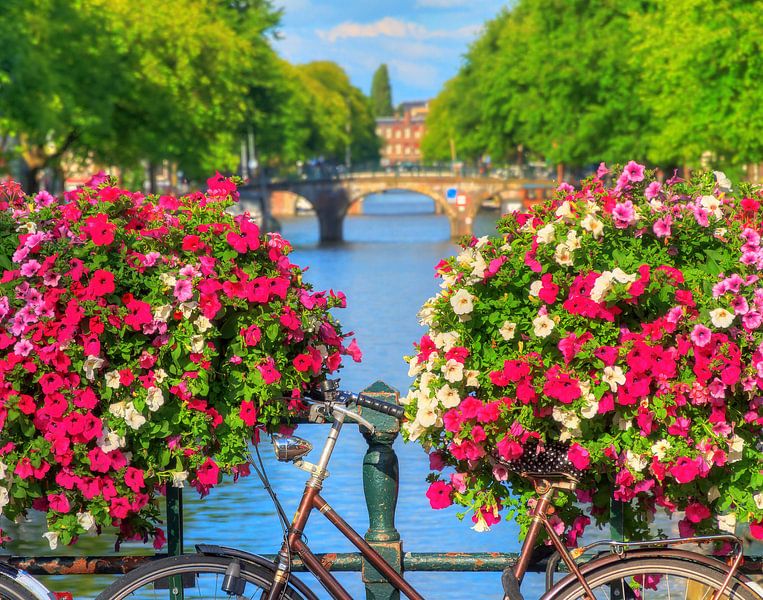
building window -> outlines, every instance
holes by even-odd
[[[378,136],[382,136],[382,129],[381,127],[377,127],[376,130],[376,135]]]
[[[411,152],[411,148],[409,146],[405,146],[404,150],[404,154],[406,155],[410,155]]]
[[[401,143],[400,145],[399,143],[395,145],[395,152],[398,156],[399,155],[401,154]]]
[[[396,129],[394,133],[394,137],[397,139],[399,139],[401,136],[401,131],[400,129]]]
[[[385,131],[385,138],[388,139],[392,139],[392,130],[391,128],[387,128]]]
[[[406,127],[404,131],[404,136],[406,139],[410,139],[411,135],[411,129],[408,127]]]
[[[420,139],[421,137],[421,129],[417,128],[415,131],[414,135],[416,139]]]

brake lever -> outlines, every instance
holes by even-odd
[[[332,412],[338,412],[344,415],[346,419],[354,420],[359,424],[368,429],[372,435],[375,431],[375,426],[356,412],[350,410],[344,407],[334,404],[331,407]]]

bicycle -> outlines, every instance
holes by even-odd
[[[397,405],[337,390],[337,382],[324,382],[318,395],[304,398],[311,405],[309,421],[318,422],[333,421],[317,464],[308,463],[303,458],[312,448],[310,443],[295,437],[274,437],[274,449],[279,460],[293,463],[310,474],[293,521],[289,522],[263,470],[253,463],[276,507],[285,529],[284,539],[276,562],[239,550],[208,544],[196,545],[197,553],[157,559],[123,576],[98,596],[97,600],[165,598],[184,600],[195,598],[257,598],[261,600],[317,600],[317,596],[291,572],[292,557],[297,556],[335,600],[353,600],[350,595],[310,549],[303,538],[304,530],[313,509],[327,518],[392,585],[410,600],[425,599],[354,530],[319,494],[328,475],[327,466],[345,420],[353,420],[373,432],[373,426],[351,406],[375,410],[402,419],[404,410]],[[555,494],[561,490],[573,491],[579,481],[560,444],[548,444],[545,452],[522,463],[510,463],[506,465],[532,481],[538,493],[538,500],[532,514],[533,520],[516,563],[507,567],[502,576],[504,600],[522,600],[520,586],[531,560],[531,554],[541,530],[545,530],[556,551],[547,571],[547,590],[541,600],[678,600],[762,600],[763,590],[738,571],[743,557],[741,540],[731,535],[668,539],[644,542],[597,542],[576,551],[568,550],[548,521]],[[699,543],[729,542],[735,548],[728,565],[715,558],[675,546]],[[575,561],[601,545],[609,550],[580,565]],[[569,573],[557,582],[552,579],[559,561],[566,563]]]
[[[53,592],[49,590],[25,571],[16,568],[4,562],[0,559],[0,600],[73,600],[71,594],[67,592]]]

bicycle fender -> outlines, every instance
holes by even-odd
[[[54,594],[33,577],[24,571],[0,561],[0,577],[7,577],[20,585],[32,595],[32,600],[55,600]]]
[[[713,557],[690,551],[666,548],[654,548],[650,549],[635,550],[622,556],[615,554],[607,554],[591,560],[580,567],[581,573],[585,576],[598,569],[623,560],[658,556],[662,558],[675,558],[697,563],[720,572],[724,572],[725,563]],[[552,600],[559,591],[578,581],[574,574],[568,574],[542,596],[539,600]],[[736,575],[740,581],[752,591],[759,594],[763,593],[761,586],[751,581],[743,572],[738,572]]]
[[[275,563],[259,555],[233,548],[211,544],[198,544],[195,546],[198,553],[205,555],[239,559],[247,563],[263,568],[275,573],[276,569]],[[289,574],[289,584],[308,600],[320,600],[317,596],[298,578],[293,574]]]

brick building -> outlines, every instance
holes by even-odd
[[[421,102],[407,102],[402,104],[400,108],[401,113],[393,117],[385,117],[376,119],[376,132],[383,142],[381,150],[382,163],[390,165],[402,163],[416,163],[421,161],[420,144],[425,131],[425,121],[428,110],[428,101]]]

